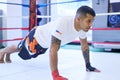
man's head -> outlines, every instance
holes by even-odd
[[[76,29],[80,30],[81,29],[85,31],[88,31],[92,25],[94,18],[96,15],[95,16],[95,11],[91,8],[87,6],[81,6],[81,7],[77,9],[79,10],[77,10],[75,18],[76,18],[76,24],[77,28]]]

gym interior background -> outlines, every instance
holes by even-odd
[[[45,18],[41,18],[41,19],[38,25],[42,25],[45,24],[50,21],[54,20],[59,17],[64,16],[74,16],[75,12],[77,8],[83,5],[87,5],[93,8],[96,12],[96,14],[98,14],[98,16],[96,16],[96,18],[92,27],[95,28],[106,28],[104,29],[111,28],[117,28],[113,30],[90,30],[88,33],[88,39],[89,43],[91,43],[93,47],[97,48],[112,49],[119,49],[120,47],[118,44],[120,44],[120,38],[119,36],[120,32],[118,28],[120,28],[119,23],[120,25],[120,16],[119,14],[115,15],[105,15],[99,16],[99,14],[105,13],[118,12],[120,11],[120,1],[118,0],[37,0],[36,4],[39,5],[37,8],[40,13],[38,14],[41,16],[48,16]],[[0,16],[1,14],[0,21],[0,28],[17,28],[25,28],[29,26],[29,4],[30,0],[1,0],[0,7]],[[1,30],[0,33],[0,39],[3,40],[7,40],[17,38],[21,38],[25,36],[28,32],[30,30],[23,30],[17,29],[16,31],[12,30]],[[14,41],[10,41],[0,42],[0,46],[4,46],[18,43],[20,41],[18,40]],[[80,42],[76,39],[73,43],[78,43]],[[7,4],[2,4],[4,3],[9,3]],[[2,16],[6,16],[7,17],[2,17]],[[73,1],[72,3],[70,2]],[[102,42],[104,43],[99,43]],[[17,35],[16,33],[17,31]],[[13,4],[10,4],[11,3]],[[45,5],[46,4],[48,5]]]
[[[86,72],[85,67],[84,61],[80,48],[79,43],[77,38],[74,42],[69,45],[62,46],[62,47],[59,52],[59,67],[61,75],[65,76],[71,80],[119,80],[120,78],[120,55],[120,51],[116,50],[120,48],[120,35],[119,37],[120,31],[120,0],[37,0],[38,8],[40,12],[39,15],[42,16],[42,21],[41,19],[38,25],[42,25],[45,24],[50,21],[54,20],[58,17],[65,16],[74,16],[74,14],[77,8],[83,5],[87,5],[95,9],[95,10],[97,14],[96,18],[91,30],[88,33],[88,40],[91,46],[90,47],[90,52],[91,64],[100,69],[102,73],[94,73]],[[3,46],[8,46],[12,44],[16,44],[19,43],[20,39],[24,37],[29,31],[28,29],[29,25],[29,1],[31,0],[0,0],[0,47]],[[49,56],[48,51],[46,54],[42,55],[35,59],[31,59],[30,61],[25,61],[18,57],[18,54],[15,54],[11,55],[12,59],[12,63],[10,64],[4,63],[6,64],[0,64],[0,80],[52,80],[51,73],[49,66]],[[115,49],[115,52],[109,51],[109,52],[104,51],[104,49],[108,50]]]

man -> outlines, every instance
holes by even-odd
[[[2,64],[4,61],[4,56],[6,53],[6,62],[11,62],[10,57],[10,53],[16,52],[19,51],[19,54],[18,54],[21,58],[26,60],[29,59],[37,57],[39,54],[43,54],[49,47],[50,66],[52,74],[53,80],[68,80],[67,78],[63,77],[59,74],[58,65],[58,54],[57,54],[60,47],[60,46],[68,43],[72,41],[77,37],[79,37],[81,42],[81,47],[84,58],[85,59],[86,71],[100,72],[101,71],[91,66],[89,56],[89,47],[87,43],[87,39],[86,34],[90,28],[94,20],[95,14],[94,10],[91,8],[87,6],[81,6],[77,11],[75,17],[64,17],[52,22],[48,23],[47,24],[40,27],[36,27],[32,29],[28,35],[20,42],[18,46],[14,45],[5,48],[0,51],[0,60]]]

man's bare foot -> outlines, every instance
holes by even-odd
[[[11,63],[13,61],[9,60],[6,60],[6,63]]]
[[[4,63],[4,60],[0,60],[0,63]]]
[[[6,54],[6,58],[5,59],[6,63],[11,63],[12,62],[10,58],[10,54]]]
[[[0,52],[0,63],[4,63],[4,54]]]

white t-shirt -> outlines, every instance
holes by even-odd
[[[51,35],[52,35],[59,39],[60,41],[61,39],[61,45],[63,45],[73,41],[74,40],[78,37],[82,38],[82,39],[86,38],[86,32],[85,32],[82,30],[79,31],[79,32],[75,30],[74,25],[74,17],[61,17],[63,18],[59,18],[58,20],[50,22],[42,26],[38,26],[37,28],[34,36],[40,45],[45,48],[49,48],[51,41]]]

